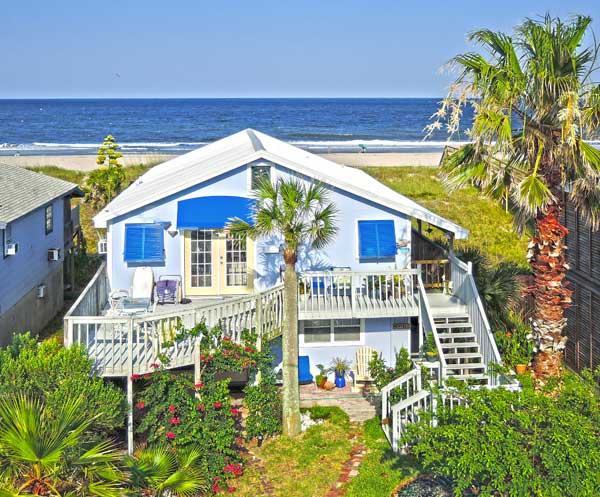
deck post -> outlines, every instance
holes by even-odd
[[[131,456],[133,452],[133,318],[130,318],[128,324],[128,366],[127,389],[128,414],[127,423],[127,438],[128,452]]]
[[[262,351],[263,329],[263,308],[261,294],[256,294],[255,313],[255,327],[257,335],[256,345],[256,349],[259,353]],[[262,382],[262,374],[260,370],[258,370],[253,384],[258,385]]]
[[[200,340],[197,338],[195,338],[194,352],[192,355],[193,359],[194,373],[194,384],[197,384],[201,382],[200,353],[201,353],[200,344]],[[200,393],[196,389],[196,397],[198,398]]]
[[[127,401],[128,405],[127,426],[127,442],[128,454],[131,455],[133,454],[133,380],[130,374],[127,378]]]

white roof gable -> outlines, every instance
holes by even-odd
[[[423,220],[444,230],[454,233],[456,238],[461,239],[467,238],[468,234],[467,230],[437,215],[404,196],[387,187],[360,169],[341,165],[291,145],[260,132],[249,129],[234,134],[206,146],[157,165],[139,178],[95,216],[94,223],[97,228],[105,228],[109,220],[174,194],[256,160],[265,159],[317,180],[412,217]]]

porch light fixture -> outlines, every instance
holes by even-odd
[[[397,248],[403,248],[408,246],[409,242],[408,240],[404,239],[398,239],[397,242]]]
[[[178,232],[178,230],[176,229],[170,229],[166,232],[172,237],[173,237],[177,236]]]

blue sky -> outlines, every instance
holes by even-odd
[[[441,96],[450,80],[438,70],[455,53],[467,50],[466,33],[480,27],[509,30],[524,17],[550,12],[561,17],[574,12],[588,14],[595,18],[595,30],[600,35],[600,0],[506,0],[498,1],[330,0],[170,0],[56,0],[15,0],[2,2],[0,37],[2,60],[0,67],[0,98],[109,97],[400,97]]]

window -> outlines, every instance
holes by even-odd
[[[382,259],[389,259],[394,258],[397,252],[394,223],[394,220],[364,220],[358,222],[358,246],[359,258],[376,261]]]
[[[163,227],[158,224],[151,223],[147,224],[125,224],[125,235],[124,258],[125,262],[138,262],[142,263],[161,262],[164,260],[164,242]]]
[[[361,319],[336,319],[334,320],[307,320],[303,322],[303,344],[325,344],[348,343],[357,343],[361,341]]]
[[[7,252],[7,246],[10,242],[11,244],[12,232],[11,225],[7,224],[2,232],[1,243],[0,248],[2,251],[3,258],[4,258],[8,257]]]
[[[6,229],[0,229],[0,248],[2,251],[3,258],[7,258],[6,251]]]
[[[265,165],[255,165],[251,167],[251,189],[256,189],[259,185],[262,180],[266,179],[270,179],[271,171],[271,166]]]
[[[53,207],[52,205],[48,205],[45,209],[45,231],[46,235],[52,232],[53,230]]]

